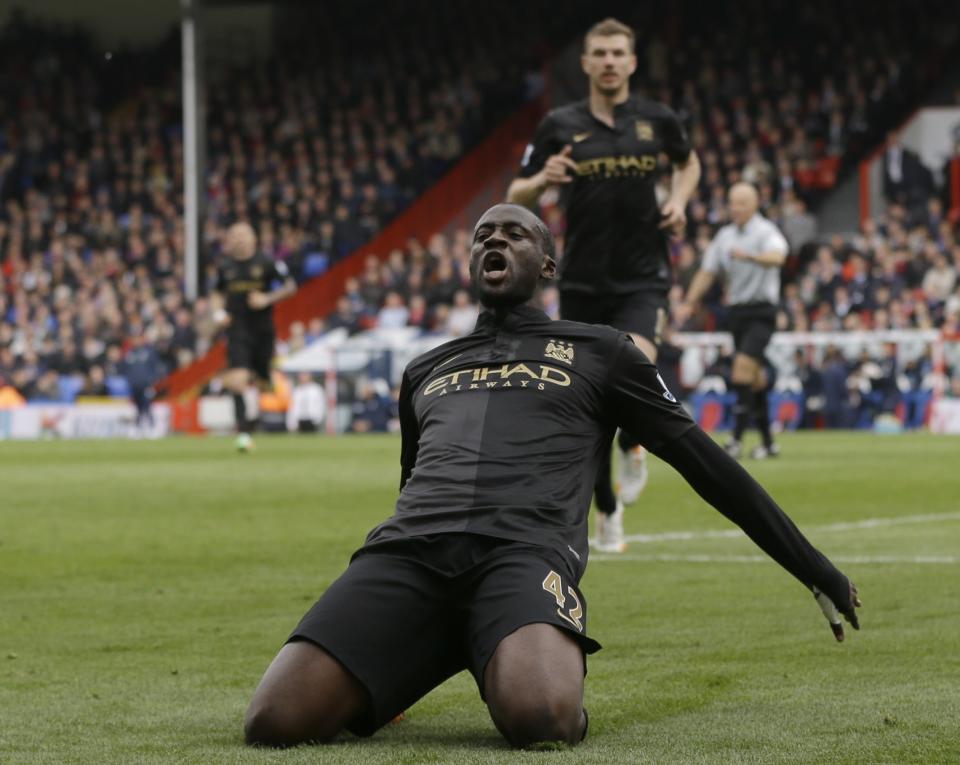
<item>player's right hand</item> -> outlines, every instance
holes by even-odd
[[[567,143],[560,152],[549,157],[546,162],[542,171],[544,179],[547,184],[564,184],[572,181],[577,169],[577,164],[571,159],[572,146]]]
[[[855,609],[862,606],[856,586],[849,581],[849,598],[848,602],[839,606],[832,601],[828,596],[817,588],[813,587],[812,592],[821,610],[829,624],[837,642],[842,642],[845,638],[841,615],[855,630],[859,630],[859,621]]]

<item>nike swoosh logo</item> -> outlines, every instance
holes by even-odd
[[[585,132],[583,133],[573,134],[573,142],[576,143],[582,142],[582,141],[587,139],[592,134],[589,132]]]
[[[453,361],[463,355],[463,352],[462,352],[450,357],[445,360],[434,367],[433,370],[435,371]]]

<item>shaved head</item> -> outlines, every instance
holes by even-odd
[[[510,203],[502,203],[489,208],[481,217],[475,227],[475,231],[492,215],[498,216],[503,213],[509,213],[516,216],[518,220],[537,231],[542,245],[544,254],[551,259],[555,259],[556,251],[554,238],[544,222],[535,214],[526,207]]]
[[[734,223],[741,226],[745,224],[757,211],[759,207],[759,195],[756,188],[751,184],[743,182],[739,182],[730,187],[728,198],[730,216]]]

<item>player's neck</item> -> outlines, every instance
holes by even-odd
[[[595,88],[591,88],[589,100],[589,105],[591,113],[599,120],[612,127],[614,124],[614,110],[616,106],[625,102],[629,97],[629,88],[625,86],[619,90],[610,94],[605,93]]]
[[[541,306],[539,300],[539,295],[535,295],[526,301],[506,304],[491,304],[481,303],[482,310],[490,314],[499,322],[504,320],[508,315],[524,308],[533,308],[541,311]]]

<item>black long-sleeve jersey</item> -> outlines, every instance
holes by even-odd
[[[802,534],[750,475],[692,422],[663,382],[657,370],[627,336],[608,327],[550,320],[542,311],[522,305],[503,316],[482,312],[473,333],[444,344],[412,361],[404,373],[399,405],[402,431],[401,490],[394,515],[369,533],[366,546],[408,537],[451,532],[471,533],[552,548],[581,576],[587,561],[587,520],[597,463],[619,425],[637,436],[648,449],[675,467],[701,496],[743,529],[756,543],[804,584],[817,587],[838,603],[848,602],[847,580]]]
[[[664,152],[673,163],[684,163],[692,151],[686,132],[675,114],[667,107],[635,96],[614,108],[614,128],[594,117],[586,100],[552,110],[543,118],[524,156],[519,175],[528,178],[541,170],[549,157],[570,144],[577,169],[572,182],[561,187],[568,220],[563,255],[560,265],[560,289],[599,295],[625,294],[645,290],[668,291],[671,281],[667,234],[659,229],[660,209],[655,193],[659,153]]]

